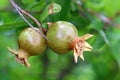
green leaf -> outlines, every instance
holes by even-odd
[[[49,10],[48,12],[49,6],[46,6],[45,10],[43,12],[40,16],[40,21],[43,22],[49,15]]]
[[[42,0],[38,2],[34,2],[28,5],[28,8],[27,6],[26,10],[33,11],[40,11],[45,7],[43,6],[47,6],[46,5],[44,0]]]
[[[26,4],[30,4],[36,1],[34,0],[22,0],[22,3]]]
[[[97,19],[94,19],[90,25],[89,24],[88,29],[94,29],[98,31],[102,30],[104,25],[103,24],[100,20],[96,18]]]
[[[99,32],[102,37],[106,43],[108,46],[109,44],[109,42],[107,37],[104,31],[102,30],[99,31]]]
[[[70,10],[70,8],[71,0],[64,0],[63,4],[61,5],[62,7],[60,14],[60,20],[65,20],[66,19],[68,14]]]
[[[112,52],[113,55],[117,61],[117,62],[119,65],[120,68],[120,56],[119,58],[120,54],[120,45],[119,47],[120,39],[120,34],[119,36],[120,32],[120,29],[114,28],[116,27],[111,26],[107,32],[107,35],[110,42],[110,48]]]
[[[15,28],[13,29],[18,28],[22,28],[28,25],[24,22],[14,22],[16,23],[12,23],[1,25],[0,26],[0,31],[5,30],[12,29]]]

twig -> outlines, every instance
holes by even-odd
[[[23,13],[28,16],[32,19],[33,19],[33,20],[38,26],[38,27],[42,28],[40,22],[34,17],[27,12],[21,9],[20,8],[21,13]]]
[[[32,21],[35,21],[38,26],[41,27],[40,25],[41,25],[37,19],[36,19],[31,15],[23,10],[16,4],[15,4],[13,0],[10,0],[11,3],[17,11],[24,21],[33,29],[41,35],[46,39],[47,39],[45,35],[37,29],[35,28],[34,27],[30,22],[29,24],[29,21],[24,17],[22,13],[26,14],[26,15],[32,19],[34,20]],[[41,30],[42,30],[42,29],[41,28]]]

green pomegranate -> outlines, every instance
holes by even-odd
[[[13,49],[8,48],[10,52],[14,54],[15,56],[16,54],[16,60],[20,63],[26,66],[26,67],[30,67],[30,64],[28,62],[29,55],[30,56],[36,55],[41,53],[45,50],[46,46],[46,42],[44,38],[37,32],[31,28],[27,28],[23,30],[20,34],[18,38],[18,43],[19,47],[17,51],[15,50],[11,50]]]
[[[83,53],[83,51],[91,51],[92,47],[84,40],[86,40],[94,35],[88,34],[87,34],[81,37],[78,37],[78,32],[75,26],[72,24],[68,22],[64,21],[60,21],[56,22],[50,25],[49,31],[48,29],[46,36],[47,36],[47,43],[50,48],[54,51],[59,54],[64,54],[72,50],[74,51],[74,59],[76,63],[77,61],[78,56],[82,59],[84,60]]]

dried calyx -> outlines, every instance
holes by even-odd
[[[30,64],[28,62],[28,58],[30,55],[25,51],[21,49],[16,50],[18,51],[12,50],[12,49],[8,47],[8,49],[14,56],[15,54],[15,60],[21,64],[23,64],[25,66],[29,68],[30,66]]]
[[[85,40],[89,39],[90,38],[94,36],[90,34],[87,34],[81,37],[77,37],[73,40],[71,45],[74,52],[73,54],[74,56],[74,60],[76,64],[77,62],[78,57],[79,57],[83,60],[84,60],[83,53],[85,51],[91,51],[92,49],[92,48]]]

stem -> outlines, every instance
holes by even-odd
[[[21,13],[23,13],[32,19],[33,19],[33,20],[38,26],[38,27],[42,28],[42,27],[39,21],[34,17],[27,12],[21,9],[20,8]]]
[[[41,25],[38,20],[28,13],[20,8],[16,3],[15,4],[13,0],[10,0],[10,1],[13,6],[17,11],[22,18],[30,27],[41,35],[46,39],[47,39],[45,35],[41,32],[35,28],[34,27],[30,22],[29,24],[29,21],[24,17],[22,13],[23,13],[29,17],[34,21],[35,21],[37,25],[41,28]]]

